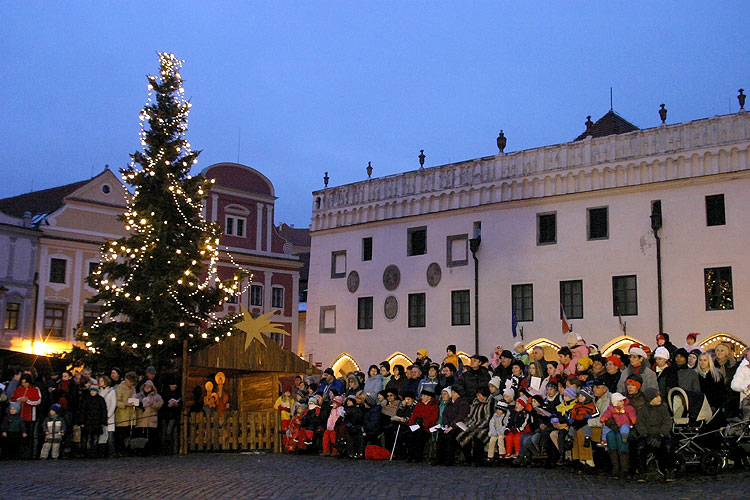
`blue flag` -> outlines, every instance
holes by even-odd
[[[515,339],[517,335],[517,330],[518,320],[514,308],[512,311],[512,334]]]

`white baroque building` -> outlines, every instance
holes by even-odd
[[[566,343],[561,331],[561,303],[576,333],[610,351],[634,340],[653,346],[660,327],[656,240],[650,219],[656,201],[660,202],[663,226],[657,232],[661,242],[662,328],[681,347],[688,332],[699,332],[704,346],[723,340],[739,349],[750,342],[750,160],[750,114],[740,113],[639,130],[611,110],[576,141],[422,169],[313,192],[306,351],[314,360],[342,371],[394,358],[408,362],[420,348],[426,348],[434,360],[441,360],[448,344],[457,344],[459,351],[473,353],[477,335],[479,352],[489,356],[496,344],[512,347],[513,310],[527,345],[540,343],[549,350]],[[478,236],[478,288],[469,240]]]

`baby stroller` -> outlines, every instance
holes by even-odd
[[[727,420],[727,425],[721,429],[721,435],[725,443],[725,457],[750,469],[750,419],[733,418]]]
[[[686,391],[678,386],[669,390],[667,397],[670,410],[673,416],[672,430],[673,438],[673,451],[678,472],[682,472],[686,467],[699,465],[705,474],[714,475],[726,466],[726,455],[723,450],[723,439],[721,439],[721,428],[716,424],[719,411],[713,413],[706,397],[702,393]]]

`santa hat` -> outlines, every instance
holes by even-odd
[[[688,340],[692,338],[693,341],[696,341],[698,336],[699,336],[699,333],[693,332],[689,333],[688,332],[686,339]]]

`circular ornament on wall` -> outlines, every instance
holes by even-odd
[[[389,320],[393,320],[397,316],[398,310],[398,302],[395,296],[391,295],[385,298],[384,307],[384,313],[385,317]]]
[[[399,268],[395,265],[388,265],[384,271],[383,276],[383,283],[385,288],[389,291],[393,291],[397,289],[400,283],[400,272]]]
[[[428,266],[426,274],[427,281],[430,286],[435,287],[438,285],[441,280],[442,274],[441,267],[437,262],[433,262]]]
[[[347,287],[350,293],[354,293],[357,291],[360,283],[360,280],[358,272],[355,269],[348,274],[347,281]]]

